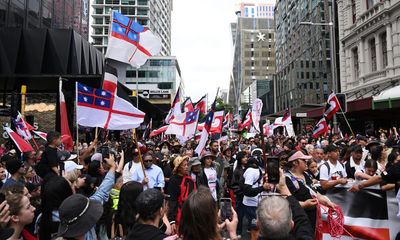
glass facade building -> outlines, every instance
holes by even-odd
[[[0,0],[0,27],[31,28],[49,28],[72,29],[81,35],[83,39],[88,40],[88,31],[89,23],[88,8],[89,0]]]

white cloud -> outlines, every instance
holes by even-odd
[[[209,93],[209,102],[214,98],[218,87],[222,89],[228,88],[232,64],[232,43],[230,27],[230,23],[235,21],[235,1],[231,0],[203,0],[199,1],[189,0],[173,0],[172,25],[172,55],[177,56],[180,65],[185,86],[185,90],[186,96],[190,96],[193,101],[197,101],[204,93]]]

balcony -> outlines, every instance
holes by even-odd
[[[359,24],[362,25],[371,19],[375,17],[381,13],[385,8],[385,6],[384,2],[379,2],[377,3],[371,7],[364,13],[360,16],[358,20],[359,20]]]

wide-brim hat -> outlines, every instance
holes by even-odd
[[[212,157],[214,159],[217,157],[209,151],[207,151],[202,155],[200,160],[202,161],[207,157]]]
[[[189,157],[185,156],[185,157],[178,156],[178,157],[174,159],[173,163],[174,167],[173,172],[175,173],[181,164],[185,161],[189,160]]]
[[[102,204],[98,201],[90,199],[80,194],[74,194],[64,200],[59,209],[60,223],[58,230],[57,237],[72,238],[83,235],[89,231],[99,220],[103,213],[103,208]]]
[[[293,154],[293,155],[288,158],[288,162],[294,161],[299,159],[308,160],[312,158],[312,156],[305,155],[302,151],[297,151],[297,152]]]
[[[192,166],[202,165],[201,164],[201,163],[198,157],[194,157],[190,158],[188,165],[188,166],[190,170]]]
[[[369,152],[370,150],[370,148],[374,146],[378,146],[383,144],[379,141],[371,141],[367,144],[366,148]]]

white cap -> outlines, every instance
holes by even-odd
[[[92,155],[91,160],[92,161],[102,161],[102,154],[100,153],[96,153]]]
[[[66,173],[69,172],[70,172],[76,169],[80,170],[83,169],[84,166],[83,165],[79,165],[76,163],[72,161],[65,161],[64,164],[64,168]]]
[[[77,158],[77,154],[71,154],[69,158],[67,159],[69,160],[73,160]]]

